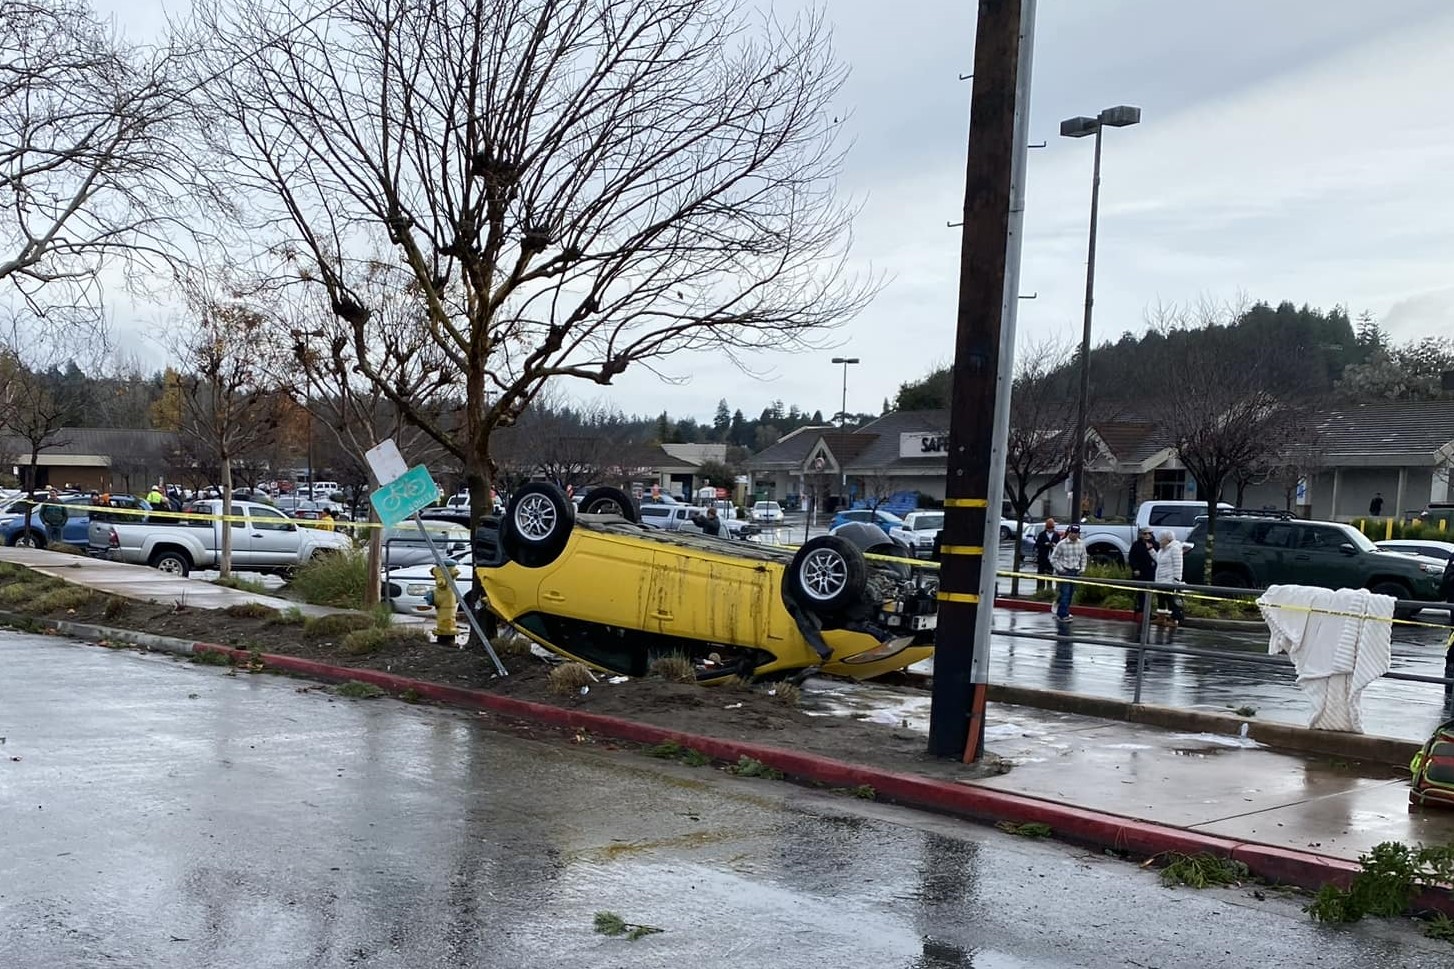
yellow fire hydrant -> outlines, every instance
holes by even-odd
[[[457,603],[451,583],[447,580],[445,571],[436,565],[432,570],[435,582],[433,599],[436,610],[436,624],[434,636],[436,643],[443,645],[453,645],[459,632],[457,616]],[[450,577],[458,577],[457,564],[447,559],[445,565]]]

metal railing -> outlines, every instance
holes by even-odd
[[[1142,593],[1146,596],[1145,608],[1141,609],[1136,640],[1130,641],[1072,634],[1062,623],[1055,633],[994,627],[993,635],[1060,643],[1069,642],[1122,649],[1136,653],[1133,703],[1141,704],[1148,653],[1192,656],[1287,668],[1292,664],[1287,656],[1153,642],[1151,634],[1155,609],[1154,600],[1157,593],[1227,601],[1251,601],[1262,595],[1265,590],[1258,590],[1202,585],[1170,584],[1128,579],[1097,580],[1080,577],[1051,577],[1021,573],[1021,577],[1057,583],[1068,581],[1074,584]],[[1381,679],[1442,685],[1446,700],[1454,696],[1454,650],[1446,645],[1444,675],[1438,676],[1390,671],[1381,674]],[[1454,603],[1418,600],[1396,600],[1395,611],[1418,610],[1450,613],[1450,621],[1454,623]],[[1413,625],[1450,631],[1447,625],[1394,618],[1394,627]],[[1053,615],[1055,604],[1053,599],[1049,604]]]

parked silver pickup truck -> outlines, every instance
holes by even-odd
[[[88,530],[90,552],[115,561],[149,565],[164,572],[184,576],[194,569],[215,569],[220,557],[221,521],[185,518],[168,520],[166,513],[153,512],[143,521],[93,521]],[[284,573],[321,554],[345,550],[353,545],[346,535],[303,526],[270,506],[249,502],[233,502],[232,515],[243,520],[231,522],[232,568],[245,571]],[[184,511],[191,514],[221,515],[221,500],[204,500],[187,505]]]

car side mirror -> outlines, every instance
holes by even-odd
[[[1339,550],[1346,555],[1357,555],[1357,548],[1351,543],[1343,543],[1339,546]]]

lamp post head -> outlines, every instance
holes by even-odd
[[[1103,125],[1115,127],[1121,127],[1133,125],[1140,122],[1141,114],[1141,108],[1128,105],[1119,105],[1107,108],[1100,112],[1097,120]]]
[[[858,364],[861,360],[857,358],[834,357],[831,362],[834,364]]]
[[[1060,134],[1065,137],[1080,138],[1094,133],[1101,123],[1095,118],[1081,116],[1064,120],[1060,123]]]

